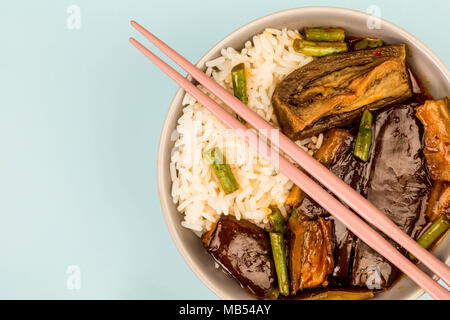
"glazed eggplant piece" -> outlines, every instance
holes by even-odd
[[[374,143],[366,170],[368,178],[362,194],[395,223],[401,229],[410,236],[418,218],[425,210],[431,186],[423,151],[423,130],[418,120],[415,116],[415,110],[416,104],[393,106],[377,114],[374,118]],[[364,286],[371,284],[381,288],[388,288],[399,273],[396,268],[381,255],[358,239],[356,244],[351,276],[351,283],[355,286]],[[391,241],[396,248],[401,249],[397,244]]]
[[[425,151],[424,151],[430,175],[433,180],[444,181],[450,181],[450,101],[448,97],[444,99],[435,101],[430,100],[426,101],[424,105],[420,106],[417,110],[417,116],[421,121],[425,129]]]
[[[415,110],[416,104],[394,106],[379,113],[374,119],[374,138],[375,142],[370,157],[370,172],[368,178],[366,197],[371,202],[399,226],[405,233],[410,234],[419,215],[424,212],[431,187],[431,183],[427,169],[423,149],[423,130],[421,124],[415,116]]]
[[[330,129],[325,135],[321,146],[314,155],[315,159],[328,168],[335,155],[341,151],[342,147],[351,136],[351,135],[347,130],[339,129]],[[303,207],[299,210],[303,210],[303,214],[312,217],[318,216],[326,212],[319,206],[309,207],[314,202],[309,198],[305,200],[306,194],[301,189],[294,185],[289,194],[285,202],[288,205],[294,207],[298,207],[299,204],[303,203]]]
[[[389,288],[395,279],[399,276],[400,271],[382,256],[366,244],[357,238],[354,253],[354,262],[351,271],[351,280],[350,284],[353,286],[362,287],[367,287],[371,289],[384,289]],[[387,239],[396,249],[401,249],[396,243],[391,240]]]
[[[434,222],[440,215],[445,214],[450,215],[450,182],[435,181],[432,188],[428,204],[427,209],[425,214],[429,221]]]
[[[350,147],[353,137],[348,130],[340,129],[332,129],[327,132],[324,136],[323,142],[321,146],[317,151],[314,156],[317,160],[325,166],[330,167],[335,160],[338,155],[346,151]]]
[[[314,156],[317,160],[327,167],[336,175],[341,179],[354,188],[358,190],[363,165],[353,157],[353,148],[354,138],[347,130],[339,129],[333,129],[325,133],[322,145]],[[311,219],[313,219],[319,216],[328,216],[329,214],[319,205],[309,197],[306,197],[297,208],[297,211]]]
[[[344,132],[345,139],[341,141],[340,146],[333,155],[328,167],[333,173],[349,185],[359,193],[364,193],[364,188],[367,182],[367,177],[365,172],[367,164],[356,159],[353,154],[353,150],[355,139],[348,131],[340,130]],[[350,272],[352,265],[354,250],[356,243],[356,238],[339,220],[334,220],[335,230],[335,245],[334,254],[335,264],[332,276],[330,280],[334,284],[346,286],[350,284]],[[316,203],[314,203],[315,208],[314,212],[318,212],[320,206]],[[323,214],[327,213],[321,208]],[[312,201],[310,198],[308,201]]]
[[[347,286],[351,283],[349,277],[352,264],[352,260],[357,238],[341,223],[335,219],[335,240],[336,242],[334,252],[335,265],[333,271],[332,275],[331,280],[334,284],[342,286]]]
[[[293,72],[284,79],[275,89],[272,100],[275,112],[285,134],[293,139],[297,139],[316,134],[332,127],[341,126],[355,121],[361,114],[361,108],[366,107],[372,110],[403,101],[412,96],[411,84],[406,65],[406,48],[404,44],[400,44],[368,50],[363,50],[337,54],[317,59]]]
[[[222,215],[214,228],[202,237],[202,241],[205,248],[220,265],[231,275],[238,281],[242,288],[258,298],[272,298],[277,290],[277,283],[275,267],[272,258],[271,244],[267,232],[250,222],[245,220],[237,220],[235,217]]]
[[[315,154],[315,158],[327,167],[337,176],[359,192],[363,188],[365,179],[364,172],[365,164],[357,160],[353,155],[353,150],[354,138],[349,131],[341,129],[332,129],[325,133],[323,144]],[[352,260],[352,255],[355,244],[355,237],[343,224],[331,217],[329,218],[334,220],[334,269],[329,281],[336,285],[349,285],[349,277]],[[299,213],[312,219],[316,219],[319,216],[328,216],[329,214],[319,205],[309,197],[305,197],[297,209]]]
[[[314,220],[309,220],[299,216],[295,217],[291,216],[288,221],[288,240],[289,246],[288,261],[289,267],[290,289],[292,295],[294,295],[300,290],[307,288],[314,288],[320,286],[328,286],[327,277],[333,270],[334,263],[333,258],[333,228],[332,221],[321,218]]]

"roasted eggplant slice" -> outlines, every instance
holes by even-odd
[[[374,119],[374,144],[370,159],[370,174],[368,179],[366,195],[367,199],[383,212],[405,232],[410,235],[418,216],[424,212],[431,187],[431,183],[426,166],[423,148],[423,128],[415,116],[415,104],[394,106],[380,112]]]
[[[448,98],[444,99],[435,101],[426,101],[425,104],[417,109],[417,116],[421,121],[425,128],[425,155],[432,180],[450,181],[450,102]]]
[[[357,160],[353,155],[353,150],[354,138],[347,130],[339,129],[332,129],[324,134],[324,140],[322,145],[316,153],[315,158],[327,167],[340,178],[359,192],[363,189],[366,179],[364,173],[365,164]],[[334,268],[330,283],[341,285],[348,285],[350,281],[349,276],[351,265],[353,250],[355,246],[355,237],[343,224],[334,219],[334,233],[335,237],[334,256]],[[316,219],[319,216],[327,216],[330,214],[313,200],[307,196],[296,209],[299,213],[312,219]]]
[[[423,131],[419,121],[415,116],[415,104],[404,106],[400,105],[391,107],[379,113],[374,119],[374,147],[370,157],[368,171],[369,177],[363,193],[368,200],[372,203],[394,222],[401,230],[410,235],[419,216],[424,212],[431,187],[431,183],[427,171],[422,142],[423,136]],[[358,239],[356,244],[354,260],[352,270],[352,285],[359,286],[373,285],[382,288],[389,288],[399,271],[381,255],[373,250],[364,243]],[[391,244],[400,249],[396,243]]]
[[[338,129],[332,129],[327,132],[324,136],[323,142],[321,146],[317,151],[314,156],[317,160],[325,166],[329,167],[338,154],[343,152],[351,143],[353,137],[348,130]]]
[[[334,284],[341,285],[349,285],[349,275],[352,265],[352,258],[357,239],[343,224],[336,220],[335,221],[335,229],[336,243],[334,251],[335,264],[331,280]]]
[[[291,284],[290,286],[291,294],[296,294],[298,290],[302,290],[306,288],[312,288],[320,286],[327,286],[327,277],[333,270],[334,263],[333,256],[333,228],[332,221],[319,218],[316,220],[308,220],[301,217],[294,217],[290,216],[288,223],[288,236],[289,250],[288,259],[290,280]]]
[[[353,150],[354,138],[347,130],[339,129],[333,129],[325,133],[323,143],[315,155],[316,159],[331,170],[336,175],[358,191],[365,180],[362,175],[364,164],[358,161],[353,155]],[[329,215],[322,207],[309,197],[306,197],[297,208],[297,211],[310,218],[313,219],[319,216]]]
[[[432,222],[436,220],[440,215],[445,214],[450,215],[450,182],[435,181],[432,188],[426,212],[427,219]]]
[[[371,289],[385,289],[390,287],[390,286],[400,273],[399,270],[382,256],[358,238],[356,242],[353,267],[351,270],[351,286],[367,287]],[[393,246],[399,249],[399,246],[394,242],[389,239],[387,239]]]
[[[271,246],[268,234],[262,229],[250,222],[245,220],[238,220],[232,216],[225,216],[223,215],[216,224],[214,229],[204,235],[202,240],[206,249],[221,266],[238,281],[241,286],[251,294],[259,298],[267,298],[272,297],[277,288],[277,284],[275,268],[272,258]]]
[[[351,135],[347,130],[339,129],[330,129],[324,136],[323,142],[321,146],[314,155],[315,159],[325,166],[329,167],[335,156],[350,144],[352,139]],[[306,216],[314,217],[322,214],[325,212],[320,206],[316,205],[313,207],[308,208],[312,202],[311,198],[305,199],[306,195],[301,189],[294,185],[290,193],[285,202],[288,206],[296,207],[303,202],[303,208],[300,208]]]
[[[313,132],[317,133],[337,124],[342,125],[354,121],[358,116],[361,108],[367,106],[371,111],[406,99],[412,96],[410,80],[406,65],[406,48],[404,44],[399,44],[368,50],[363,50],[337,54],[318,59],[298,69],[289,75],[276,87],[272,100],[275,112],[285,134],[294,139],[305,137]],[[326,123],[319,123],[320,131],[313,127],[322,118],[327,118]]]

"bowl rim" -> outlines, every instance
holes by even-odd
[[[220,299],[235,299],[230,295],[225,293],[214,283],[208,279],[192,259],[190,254],[186,249],[174,225],[169,213],[169,202],[172,202],[170,192],[167,197],[163,182],[165,173],[163,163],[164,154],[163,150],[165,142],[163,138],[168,136],[171,114],[175,111],[177,107],[175,103],[185,91],[181,88],[178,88],[171,102],[166,114],[161,132],[158,146],[157,165],[157,176],[158,194],[164,219],[172,239],[177,249],[193,273]],[[198,61],[195,65],[200,66],[204,65],[208,56],[213,52],[221,49],[224,43],[245,30],[266,20],[279,16],[280,19],[284,14],[289,14],[301,11],[315,11],[319,10],[326,11],[332,11],[352,15],[371,17],[371,15],[365,12],[353,9],[330,6],[306,6],[286,9],[268,14],[255,19],[248,23],[236,29],[219,41],[206,52]],[[379,18],[383,24],[387,25],[410,43],[414,43],[429,59],[445,76],[450,83],[450,74],[449,70],[443,61],[430,49],[423,42],[407,31],[400,27],[382,18]],[[420,288],[404,298],[410,300],[414,300],[419,298],[426,292]],[[186,77],[191,80],[190,76]]]

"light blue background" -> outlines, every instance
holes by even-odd
[[[196,61],[212,46],[231,31],[258,17],[287,8],[311,5],[333,5],[363,10],[374,4],[380,6],[382,16],[409,31],[421,39],[449,65],[450,49],[447,39],[449,2],[444,0],[346,1],[236,0],[219,1],[183,0],[111,1],[90,0],[18,1],[1,1],[0,10],[0,278],[0,298],[119,299],[212,299],[216,298],[189,269],[175,248],[164,223],[157,194],[156,173],[157,143],[167,108],[177,87],[128,43],[129,35],[142,39],[130,26],[129,19],[136,19],[191,60]],[[81,269],[81,290],[67,290],[66,285],[66,270],[69,265],[78,265]],[[81,30],[68,30],[66,26],[67,8],[71,3],[81,7]]]

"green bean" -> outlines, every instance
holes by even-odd
[[[450,226],[450,221],[444,212],[419,238],[417,243],[426,249],[428,249],[441,235],[445,233]],[[414,256],[410,255],[410,259],[414,259]]]
[[[329,290],[324,292],[320,292],[302,300],[361,300],[370,299],[374,297],[373,291],[352,291],[344,289],[339,289],[335,290]]]
[[[354,155],[360,159],[365,162],[368,160],[371,143],[372,137],[372,115],[367,108],[363,113],[361,120],[357,137],[354,148]]]
[[[272,213],[269,217],[269,221],[271,226],[274,232],[280,232],[278,233],[284,234],[286,229],[285,222],[283,215],[281,213],[280,209],[276,207],[271,207]]]
[[[342,28],[313,28],[305,27],[305,30],[304,28],[306,39],[309,41],[318,41],[337,42],[341,42],[345,40],[345,30]]]
[[[289,287],[287,266],[286,255],[286,249],[283,234],[276,232],[270,232],[270,237],[274,262],[278,280],[279,288],[280,293],[285,296],[289,295]]]
[[[270,236],[273,256],[274,261],[279,285],[279,290],[282,295],[286,296],[289,294],[288,271],[287,272],[286,250],[283,233],[284,234],[286,230],[284,217],[282,215],[280,210],[276,207],[271,207],[272,213],[269,217],[269,221],[274,232],[270,232]]]
[[[368,47],[371,48],[375,48],[383,46],[384,44],[383,40],[379,39],[369,39],[368,42]]]
[[[245,104],[247,104],[248,100],[247,93],[247,89],[246,76],[245,65],[244,63],[240,63],[232,68],[231,73],[232,83],[233,87],[234,95],[239,99]]]
[[[240,121],[241,123],[246,124],[246,121],[237,114],[236,115],[236,119]]]
[[[353,44],[353,49],[356,50],[362,50],[370,48],[375,48],[380,47],[384,45],[384,43],[381,39],[373,38],[365,38],[361,40],[360,40]]]
[[[220,183],[225,193],[226,194],[230,194],[240,188],[232,172],[230,167],[227,163],[219,148],[216,147],[209,150],[205,153],[206,157],[209,161],[214,171],[216,176]]]
[[[307,41],[299,39],[295,39],[294,42],[293,47],[295,51],[309,56],[320,57],[342,52],[348,52],[348,47],[345,42],[315,42]]]
[[[234,96],[241,100],[244,104],[247,104],[248,100],[247,93],[247,87],[246,78],[245,65],[244,63],[240,63],[232,68],[231,75],[234,94]],[[241,123],[246,124],[245,120],[241,118],[237,113],[236,117]]]

